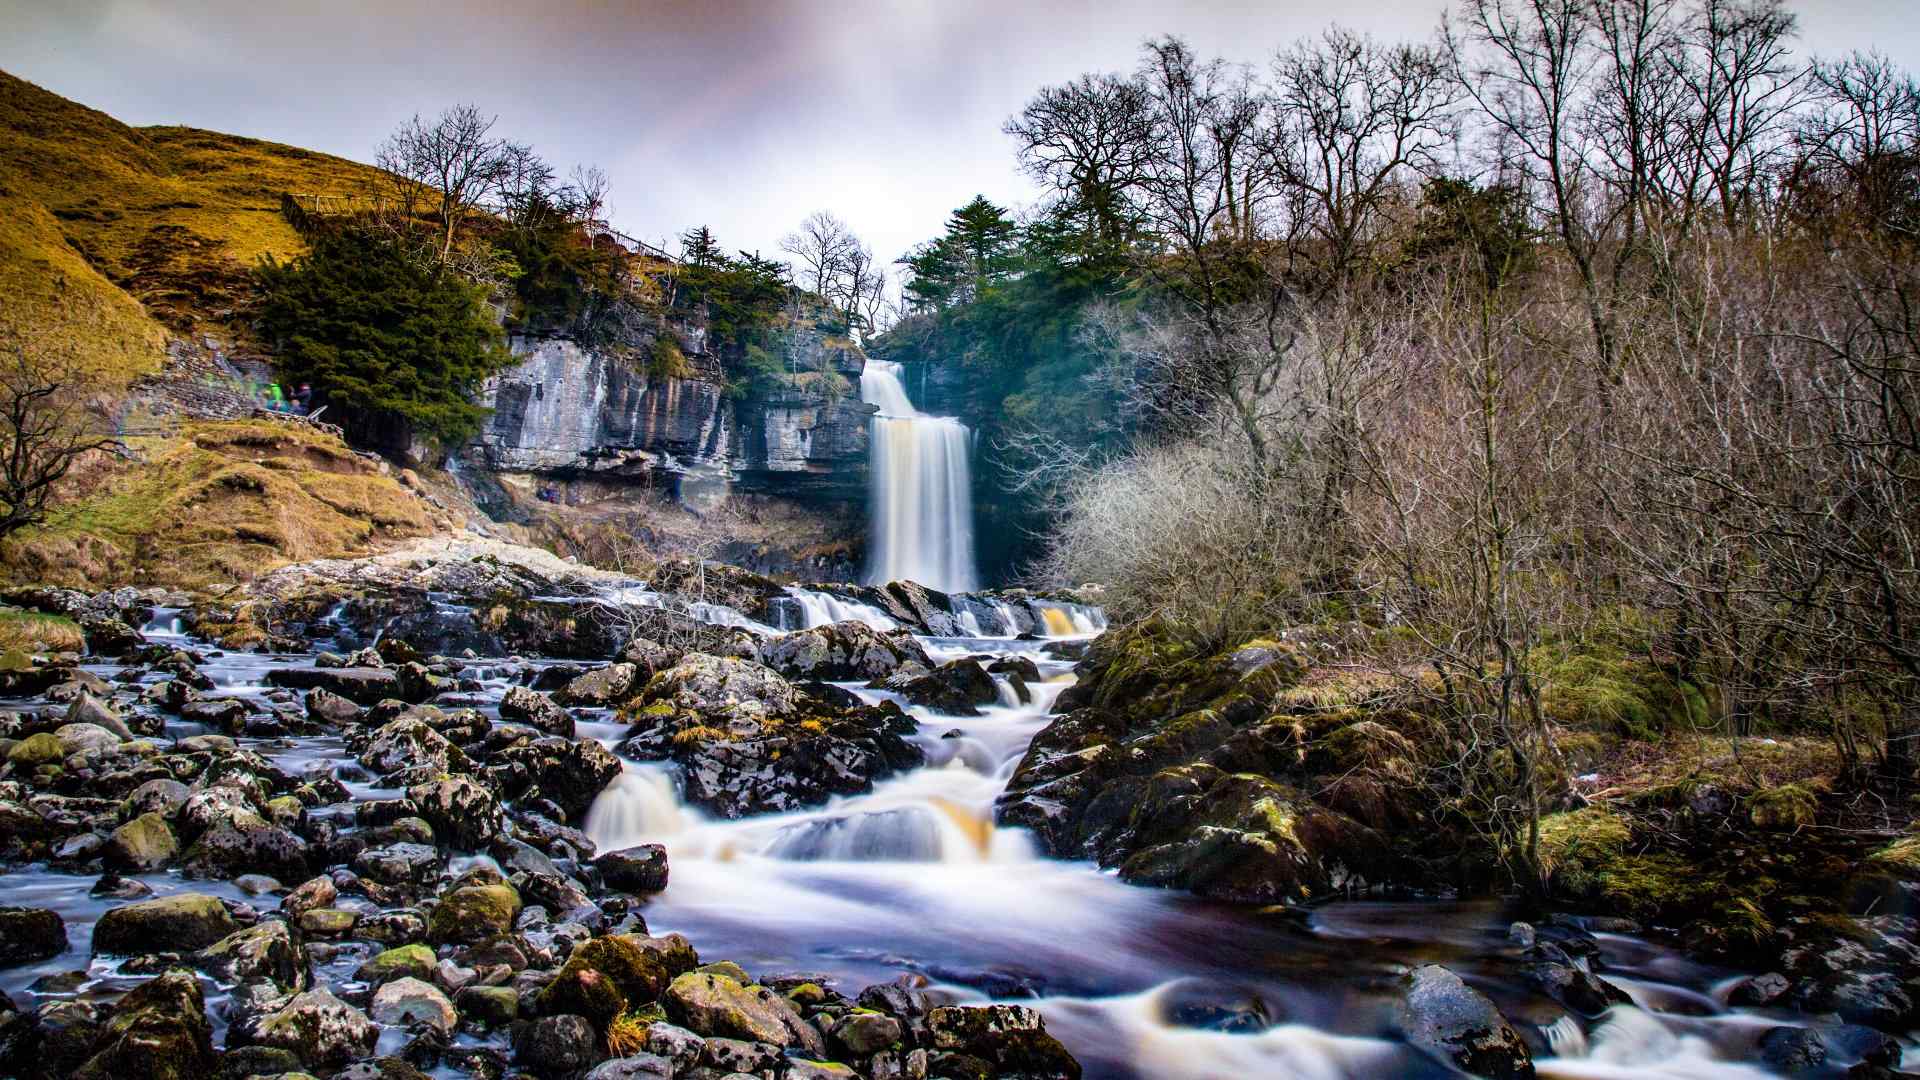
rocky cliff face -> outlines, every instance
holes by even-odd
[[[792,498],[813,504],[864,502],[867,491],[867,411],[854,389],[865,358],[857,347],[804,328],[789,332],[785,345],[788,374],[737,397],[715,359],[700,353],[696,335],[680,335],[696,371],[692,378],[655,378],[629,357],[642,348],[588,347],[564,338],[518,338],[511,345],[523,362],[487,386],[482,402],[494,410],[491,421],[469,454],[494,472],[630,478],[653,483],[696,478],[704,492],[718,484],[729,490]]]

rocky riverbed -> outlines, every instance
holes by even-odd
[[[1152,681],[1122,685],[1098,649],[1081,688],[1073,671],[1100,617],[1066,597],[947,597],[915,587],[795,589],[726,569],[669,566],[643,583],[496,545],[293,567],[225,597],[17,590],[7,602],[71,616],[86,633],[88,654],[0,657],[0,881],[0,1076],[109,1076],[994,1077],[1497,1075],[1888,1075],[1904,1057],[1915,971],[1912,924],[1896,911],[1862,916],[1761,975],[1691,958],[1612,912],[1512,919],[1492,902],[1378,899],[1405,860],[1367,838],[1401,827],[1316,801],[1310,768],[1283,805],[1204,746],[1214,725],[1183,726],[1176,754]],[[1186,712],[1277,687],[1278,651],[1218,663]],[[1144,781],[1179,767],[1200,797]],[[1181,892],[1125,884],[1082,857]]]

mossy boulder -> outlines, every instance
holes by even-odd
[[[1385,840],[1357,822],[1314,802],[1297,790],[1256,774],[1221,775],[1192,796],[1147,797],[1139,803],[1132,827],[1135,850],[1120,866],[1121,877],[1137,883],[1184,888],[1204,896],[1245,903],[1299,902],[1336,888],[1388,879],[1393,872]]]
[[[148,812],[123,823],[110,834],[101,852],[104,864],[111,869],[136,872],[152,871],[166,865],[179,851],[178,841],[166,819],[158,812]]]
[[[458,887],[445,895],[435,907],[428,921],[428,940],[436,945],[484,942],[508,934],[521,909],[522,902],[518,892],[506,883]]]
[[[409,977],[426,980],[433,977],[438,962],[434,950],[425,945],[415,943],[384,950],[364,962],[354,973],[354,979],[375,986],[396,979]]]
[[[645,946],[646,939],[631,934],[613,934],[588,940],[575,948],[552,984],[541,995],[541,1012],[548,1014],[581,1010],[561,1008],[562,998],[571,995],[604,1004],[608,996],[601,991],[598,984],[589,985],[571,977],[590,972],[602,977],[617,994],[621,1004],[606,1019],[626,1010],[655,1001],[673,978],[661,955]]]
[[[1817,795],[1804,785],[1793,783],[1757,792],[1748,799],[1748,814],[1751,824],[1758,828],[1782,831],[1804,828],[1815,823],[1819,807]]]
[[[67,949],[67,937],[64,923],[60,915],[53,910],[22,907],[0,907],[0,968],[39,962],[59,955]]]
[[[60,738],[51,732],[39,732],[16,743],[7,751],[6,760],[19,772],[30,772],[41,765],[58,764],[65,759],[66,754]]]
[[[306,955],[291,927],[285,921],[269,919],[229,935],[198,953],[194,959],[195,965],[224,983],[236,983],[253,979],[269,979],[284,991],[291,992],[305,988],[307,980]]]
[[[139,985],[122,998],[94,1042],[92,1056],[72,1074],[75,1080],[199,1080],[214,1073],[215,1059],[200,983],[190,972],[171,971]]]
[[[295,1053],[308,1068],[336,1067],[372,1053],[380,1030],[362,1011],[336,998],[327,987],[320,987],[292,997],[282,1007],[231,1033],[229,1041],[235,1045],[259,1045],[279,1048]]]
[[[967,1007],[944,1007],[931,1010],[925,1019],[934,1050],[985,1061],[1001,1075],[1028,1077],[1038,1080],[1079,1080],[1082,1068],[1062,1044],[1045,1030],[1044,1020],[1037,1011],[1022,1006],[994,1005]]]
[[[690,972],[675,978],[660,997],[670,1017],[677,1023],[702,1036],[739,1039],[794,1048],[814,1058],[825,1057],[824,1040],[819,1030],[804,1020],[792,1004],[771,989],[757,985],[745,985],[724,975],[702,972]]]
[[[94,954],[129,955],[197,950],[212,945],[239,929],[239,925],[218,898],[207,894],[183,893],[134,903],[108,910],[99,920],[94,929],[92,946]]]

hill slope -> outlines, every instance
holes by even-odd
[[[59,327],[79,340],[87,363],[114,382],[126,382],[161,366],[168,332],[231,335],[240,331],[228,323],[247,286],[247,271],[261,256],[298,254],[305,246],[280,213],[280,194],[288,191],[345,194],[363,192],[380,177],[371,166],[279,144],[183,127],[135,128],[0,71],[0,305],[0,317],[32,327]]]

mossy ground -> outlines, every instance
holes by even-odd
[[[0,547],[0,561],[15,579],[82,587],[112,581],[193,589],[244,581],[288,562],[363,553],[386,541],[429,535],[438,528],[435,509],[373,463],[351,451],[338,439],[309,426],[266,420],[190,423],[171,435],[134,440],[128,459],[99,462],[79,477],[43,526],[19,533]]]
[[[77,624],[68,618],[0,607],[0,654],[81,651],[86,644]]]

